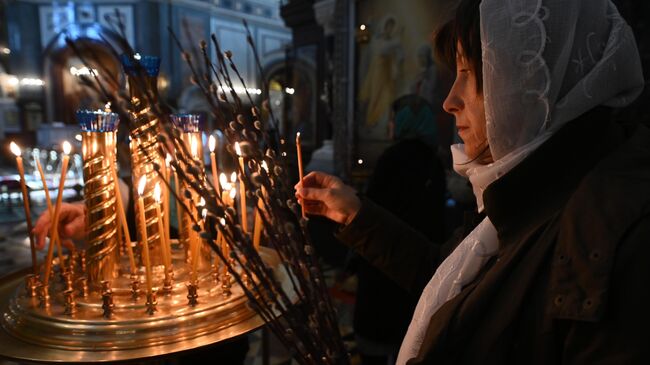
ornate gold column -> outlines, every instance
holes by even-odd
[[[77,111],[77,118],[82,130],[82,145],[84,185],[84,194],[87,218],[86,223],[87,238],[86,245],[86,257],[88,268],[87,275],[90,283],[99,285],[101,281],[113,279],[117,273],[117,263],[119,252],[119,245],[117,233],[118,226],[115,184],[112,172],[115,163],[116,149],[116,133],[119,119],[117,114],[99,111]]]

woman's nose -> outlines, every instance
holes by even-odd
[[[457,113],[463,109],[464,104],[462,99],[459,95],[456,89],[456,85],[454,84],[451,89],[447,97],[443,103],[443,109],[448,113],[453,114]]]

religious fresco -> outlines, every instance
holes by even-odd
[[[386,0],[358,1],[356,27],[356,102],[355,115],[357,143],[356,157],[365,160],[371,167],[378,156],[389,143],[388,130],[391,104],[400,97],[411,94],[417,94],[435,107],[442,103],[437,82],[439,72],[433,58],[431,42],[432,33],[441,20],[444,7],[441,1],[413,0],[412,6],[406,7],[397,2]]]

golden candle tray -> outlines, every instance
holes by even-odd
[[[48,362],[109,362],[152,358],[197,348],[241,335],[262,326],[263,321],[250,306],[241,288],[235,282],[225,290],[223,284],[223,275],[215,274],[213,267],[201,270],[194,304],[189,304],[188,288],[189,274],[181,247],[172,251],[174,267],[174,283],[167,293],[163,292],[164,266],[155,267],[153,286],[157,288],[155,312],[148,314],[146,288],[141,284],[139,297],[134,298],[132,287],[134,277],[128,272],[122,272],[112,281],[112,315],[108,319],[103,305],[102,288],[94,287],[88,288],[86,297],[81,296],[79,282],[74,283],[76,308],[70,314],[70,305],[66,305],[66,282],[58,277],[58,270],[51,284],[49,306],[42,306],[38,296],[29,297],[24,278],[29,272],[28,268],[0,279],[0,356],[19,361]],[[276,274],[283,273],[275,251],[261,246],[260,254],[269,267],[273,268]],[[144,283],[144,270],[139,270],[139,281]],[[285,284],[289,278],[281,275],[277,278]],[[120,267],[128,267],[128,262],[122,262]]]

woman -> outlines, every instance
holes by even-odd
[[[398,358],[398,364],[459,363],[504,364],[648,363],[650,356],[644,334],[650,326],[650,314],[645,307],[650,298],[647,288],[650,270],[646,257],[650,254],[650,131],[639,125],[613,125],[608,118],[609,108],[627,105],[641,92],[643,81],[639,57],[631,31],[609,0],[517,0],[463,0],[453,21],[437,36],[436,47],[442,54],[455,55],[456,80],[443,107],[454,115],[464,145],[453,148],[454,165],[471,180],[479,210],[487,216],[444,258],[447,246],[432,246],[389,213],[356,197],[353,190],[334,178],[316,173],[305,177],[304,186],[298,185],[297,195],[310,213],[324,215],[344,225],[338,237],[406,288],[415,292],[431,277],[421,295]]]

